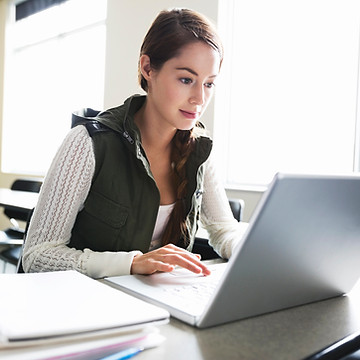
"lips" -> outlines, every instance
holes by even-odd
[[[185,118],[193,120],[196,119],[199,115],[199,113],[198,112],[194,112],[182,110],[180,110],[180,111],[184,117],[187,117]]]

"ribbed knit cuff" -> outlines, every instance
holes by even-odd
[[[123,252],[94,252],[88,249],[85,249],[84,252],[88,257],[87,270],[86,268],[87,275],[93,278],[102,278],[112,276],[129,275],[133,259],[136,255],[143,254],[139,251]]]

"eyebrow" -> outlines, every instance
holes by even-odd
[[[187,71],[196,76],[199,76],[197,72],[196,72],[190,68],[186,67],[178,67],[180,68],[176,68],[176,70],[183,70]],[[209,76],[209,78],[213,78],[217,76],[218,75],[213,75]]]

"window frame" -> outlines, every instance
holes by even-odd
[[[60,30],[54,35],[41,37],[40,40],[23,44],[17,48],[12,44],[13,28],[15,22],[15,7],[22,0],[9,0],[6,5],[6,19],[4,61],[4,88],[1,131],[1,148],[0,153],[1,157],[0,162],[2,174],[24,174],[30,176],[35,176],[44,177],[56,152],[66,134],[70,129],[71,112],[77,110],[81,107],[86,107],[90,106],[103,108],[104,100],[105,74],[106,52],[106,30],[107,24],[106,20],[107,8],[107,1],[103,3],[95,0],[94,3],[100,4],[103,10],[100,20],[92,21],[91,16],[87,16],[83,23],[77,24],[75,18],[65,32]],[[22,165],[18,168],[9,168],[10,160],[4,160],[6,156],[9,156],[6,142],[8,138],[6,128],[6,122],[9,121],[6,117],[10,110],[10,104],[7,97],[6,89],[8,88],[11,77],[11,61],[14,51],[18,51],[24,48],[36,47],[36,46],[50,42],[55,42],[61,39],[70,39],[75,36],[80,36],[86,31],[96,31],[102,34],[102,56],[102,60],[101,81],[101,89],[98,90],[99,95],[97,103],[89,102],[84,102],[68,111],[61,119],[63,130],[61,134],[51,133],[44,136],[50,136],[57,142],[50,153],[46,155],[45,162],[42,166],[42,170],[31,171],[30,167],[27,168]],[[41,142],[44,135],[41,129],[35,129],[33,135],[38,139],[34,141]],[[13,130],[10,137],[16,141],[16,135]],[[75,0],[79,3],[84,0]],[[68,1],[65,2],[61,5],[68,3]],[[41,105],[38,110],[41,111]],[[88,55],[84,54],[84,57]]]
[[[231,30],[235,23],[233,5],[237,0],[229,0],[225,2],[219,2],[219,17],[218,26],[220,34],[224,42],[225,52],[225,57],[223,66],[217,87],[217,91],[215,99],[214,133],[213,134],[215,155],[220,172],[223,176],[223,181],[226,189],[258,191],[263,191],[271,180],[264,182],[253,183],[249,182],[230,182],[228,176],[228,170],[231,166],[241,166],[241,156],[246,156],[239,150],[237,153],[238,144],[229,145],[230,134],[234,134],[233,121],[236,115],[229,110],[234,103],[230,98],[231,86],[229,86],[232,76],[234,60],[233,55],[234,50],[232,46],[234,33]],[[348,159],[348,163],[352,162],[352,172],[358,172],[360,168],[360,123],[359,107],[360,101],[359,88],[360,30],[356,35],[357,40],[356,57],[356,99],[353,104],[355,108],[354,117],[351,121],[354,121],[352,159]],[[236,163],[230,155],[238,153],[239,157],[238,165]]]

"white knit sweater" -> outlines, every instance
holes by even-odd
[[[133,258],[139,252],[135,250],[130,252],[96,252],[89,249],[77,250],[68,247],[73,226],[78,213],[82,208],[89,191],[95,167],[95,159],[92,140],[84,126],[78,126],[71,130],[63,142],[54,159],[43,184],[37,205],[30,224],[23,254],[23,265],[26,272],[35,272],[74,269],[91,277],[96,278],[126,274],[130,274],[130,269]],[[201,218],[202,224],[209,233],[211,246],[224,258],[229,258],[233,248],[240,240],[245,230],[245,226],[234,219],[231,212],[225,192],[218,179],[210,156],[206,163]]]

